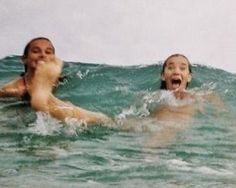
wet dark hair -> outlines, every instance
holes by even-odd
[[[181,54],[172,54],[174,55],[170,55],[164,62],[163,67],[162,65],[161,75],[164,74],[165,68],[167,64],[167,63],[169,60],[170,59],[174,57],[182,57],[187,60],[188,64],[188,66],[190,74],[192,73],[192,69],[191,64],[187,57]],[[161,81],[160,89],[165,89],[165,90],[167,89],[166,82],[162,80]],[[187,82],[186,88],[188,87],[188,83]]]
[[[30,46],[34,41],[41,40],[45,40],[51,43],[52,44],[54,55],[55,53],[55,49],[52,43],[48,38],[44,37],[36,37],[38,38],[34,38],[27,43],[24,49],[22,57],[22,60],[26,58],[27,58]],[[25,69],[24,73],[20,74],[23,75],[27,72],[27,66],[28,65],[24,64],[24,69]]]

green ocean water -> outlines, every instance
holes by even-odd
[[[102,112],[115,119],[127,119],[130,115],[134,119],[131,130],[121,129],[119,125],[111,127],[102,125],[87,127],[80,126],[77,122],[71,121],[66,124],[58,122],[45,114],[36,112],[30,108],[27,102],[14,98],[0,98],[0,187],[23,187],[60,187],[162,187],[169,188],[184,187],[212,187],[217,188],[236,187],[236,98],[236,75],[222,70],[199,65],[193,65],[193,79],[189,86],[190,90],[213,92],[217,94],[224,104],[223,109],[216,109],[207,103],[203,113],[198,113],[194,115],[191,125],[177,133],[174,139],[161,147],[146,147],[145,143],[152,134],[139,127],[140,123],[149,113],[148,106],[159,105],[151,95],[159,90],[161,64],[132,66],[116,66],[82,63],[65,62],[62,75],[66,79],[56,87],[54,94],[61,99],[66,100],[87,109]],[[0,60],[0,85],[12,80],[23,71],[23,67],[18,56],[11,56]],[[153,127],[152,122],[144,121],[142,127]],[[143,100],[143,96],[151,96],[148,105]]]

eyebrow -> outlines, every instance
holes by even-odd
[[[47,48],[46,49],[46,50],[50,50],[54,52],[54,48],[50,47],[49,47]]]
[[[42,49],[38,46],[34,46],[30,49],[32,50],[37,49]],[[50,47],[48,47],[44,50],[49,50],[54,52],[54,48]]]
[[[173,65],[175,63],[173,62],[170,61],[169,63],[168,61],[166,65],[168,66],[169,65]]]
[[[173,65],[175,63],[171,61],[166,64],[168,66],[169,65]],[[182,62],[181,65],[189,66],[189,64],[185,62]]]
[[[189,64],[187,63],[180,63],[182,64],[180,65],[189,66]]]

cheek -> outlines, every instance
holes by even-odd
[[[55,59],[55,55],[54,54],[52,55],[47,55],[43,58],[47,61],[54,61]]]
[[[37,59],[35,56],[29,55],[28,54],[27,58],[24,59],[24,64],[28,65],[29,66],[33,66],[35,63]]]
[[[48,57],[50,61],[51,60],[55,60],[55,55],[53,55],[55,54],[51,55]]]
[[[27,56],[27,60],[33,60],[37,59],[38,56],[35,54],[31,53]]]
[[[167,81],[170,77],[171,74],[167,71],[166,70],[162,76],[163,79]]]

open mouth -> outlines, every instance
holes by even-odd
[[[174,89],[176,89],[176,88],[180,87],[181,83],[181,79],[172,79],[171,82]]]

